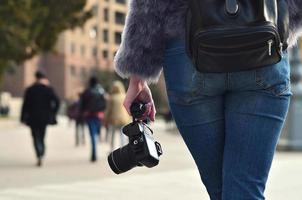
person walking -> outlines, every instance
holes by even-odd
[[[127,137],[121,132],[121,128],[127,124],[131,122],[131,119],[123,106],[123,101],[125,97],[125,89],[123,83],[119,81],[117,81],[113,82],[109,95],[110,94],[109,98],[107,102],[107,107],[105,113],[105,122],[108,126],[111,133],[111,152],[114,148],[114,145],[115,133],[119,131],[120,137],[120,142],[121,146],[125,145],[127,142]]]
[[[124,105],[128,112],[133,101],[142,101],[153,106],[148,115],[154,122],[156,110],[148,83],[156,82],[163,68],[170,108],[179,130],[197,165],[202,181],[206,188],[211,200],[263,200],[265,188],[277,143],[288,109],[291,94],[290,87],[290,69],[286,48],[293,45],[302,27],[302,0],[273,0],[261,1],[236,0],[216,1],[188,0],[132,0],[125,28],[122,37],[122,43],[115,57],[115,65],[117,73],[122,77],[130,79],[129,87],[124,101]]]
[[[42,161],[45,154],[45,141],[46,129],[47,125],[53,125],[57,123],[56,118],[57,113],[59,109],[59,100],[54,90],[50,87],[49,82],[45,75],[41,72],[37,71],[35,75],[36,79],[35,83],[33,85],[26,89],[22,109],[21,118],[21,122],[29,126],[31,130],[33,141],[34,146],[37,158],[37,166],[42,166]]]
[[[97,138],[101,136],[101,133],[102,121],[104,117],[104,113],[106,106],[106,95],[105,91],[101,85],[99,83],[97,78],[95,77],[91,77],[89,81],[89,87],[85,90],[81,96],[81,110],[88,126],[91,140],[91,144],[92,148],[91,153],[91,162],[93,162],[97,161]]]
[[[80,99],[71,104],[68,108],[67,111],[68,118],[75,121],[75,145],[76,147],[80,145],[85,145],[85,121],[83,115],[83,114],[81,111],[81,104]],[[78,95],[81,96],[81,94]]]

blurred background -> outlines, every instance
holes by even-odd
[[[122,80],[115,74],[113,59],[121,42],[121,37],[128,9],[128,0],[2,0],[0,4],[0,187],[0,199],[119,199],[133,199],[134,192],[138,198],[153,199],[165,199],[173,197],[177,199],[206,199],[205,189],[201,187],[197,171],[192,160],[177,131],[168,107],[163,77],[158,84],[151,87],[158,112],[157,121],[152,126],[155,132],[155,137],[161,142],[164,149],[164,154],[160,166],[153,169],[136,169],[126,174],[119,176],[114,175],[107,165],[107,156],[111,149],[120,147],[120,141],[118,135],[113,140],[106,126],[102,126],[97,150],[99,159],[97,163],[90,164],[90,141],[88,128],[84,123],[82,136],[80,140],[76,124],[77,121],[70,112],[82,93],[87,88],[90,77],[97,77],[104,90],[109,94],[114,81],[121,81],[126,89],[128,80]],[[288,117],[278,147],[278,152],[274,163],[267,193],[268,199],[280,200],[286,199],[301,200],[302,174],[302,86],[301,77],[302,73],[301,52],[302,40],[297,46],[289,51],[291,66],[291,86],[293,95]],[[48,128],[45,140],[47,152],[43,168],[35,168],[35,157],[30,130],[19,122],[23,99],[25,90],[35,82],[35,75],[37,71],[43,72],[60,100],[60,107],[57,126],[52,126]]]

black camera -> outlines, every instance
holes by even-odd
[[[122,130],[123,134],[129,137],[129,143],[126,145],[116,150],[109,154],[108,158],[108,162],[110,167],[114,173],[118,174],[123,173],[137,166],[145,166],[150,168],[156,166],[159,162],[159,158],[162,154],[161,145],[153,139],[153,132],[148,126],[146,122],[140,120],[146,111],[146,105],[139,103],[133,103],[130,108],[133,118],[133,122],[123,127]]]

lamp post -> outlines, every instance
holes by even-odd
[[[302,93],[302,81],[301,83],[302,75],[302,71],[301,54],[300,50],[298,46],[297,46],[289,50],[291,69],[291,89],[293,94],[290,105],[289,110],[284,128],[279,142],[278,149],[283,150],[302,150]]]

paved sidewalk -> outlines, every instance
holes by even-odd
[[[127,200],[138,200],[142,199],[147,200],[167,200],[172,198],[174,200],[199,200],[197,199],[207,200],[208,198],[204,188],[200,186],[198,175],[195,170],[188,170],[190,169],[167,172],[149,173],[129,176],[125,175],[123,176],[99,180],[93,181],[77,182],[66,184],[58,184],[38,186],[23,188],[0,190],[0,199],[3,200],[82,200],[116,200],[120,199]],[[271,184],[272,185],[268,188],[267,197],[268,200],[301,200],[301,181],[294,180],[292,175],[291,178],[282,176],[278,178],[274,178],[276,182]],[[273,174],[277,177],[277,172]]]
[[[190,200],[197,199],[207,199],[206,193],[200,193],[201,189],[199,183],[198,175],[191,170],[179,170],[181,171],[166,172],[162,172],[154,174],[137,175],[129,176],[124,176],[101,180],[95,181],[71,183],[72,184],[52,185],[39,186],[23,189],[12,189],[0,191],[0,200],[39,200],[50,199],[63,200],[67,199],[78,200],[115,200],[122,199],[124,200],[129,199],[133,200],[137,199],[152,200],[167,200],[171,198],[176,199],[186,199]]]
[[[5,126],[0,123],[0,200],[121,200],[134,200],[138,199],[151,200],[172,200],[208,200],[205,189],[201,184],[193,162],[178,134],[165,131],[165,123],[158,123],[154,126],[156,137],[163,145],[164,153],[160,165],[154,169],[137,168],[128,173],[121,175],[114,175],[110,170],[106,162],[106,158],[109,148],[107,144],[102,143],[99,149],[100,161],[95,164],[88,163],[89,146],[75,148],[72,128],[63,121],[60,126],[50,128],[47,139],[47,156],[45,165],[41,170],[34,167],[34,158],[28,130],[15,122]],[[302,153],[277,153],[273,166],[266,193],[268,200],[302,200]]]

